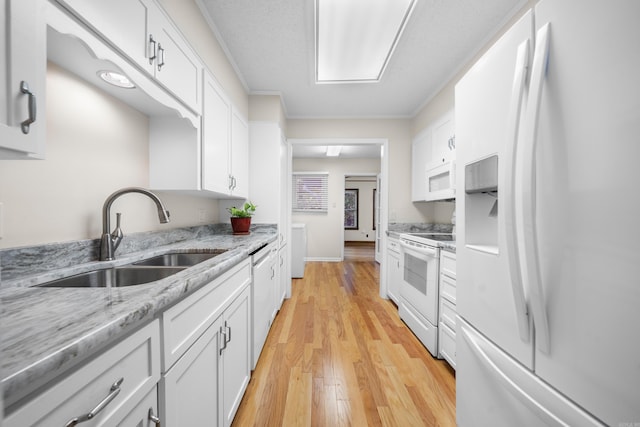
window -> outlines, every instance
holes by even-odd
[[[348,230],[358,230],[358,189],[345,189],[344,212],[344,228]]]
[[[292,175],[292,210],[295,212],[328,212],[328,173],[324,172],[294,172]]]

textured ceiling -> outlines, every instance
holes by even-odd
[[[427,100],[434,96],[443,86],[525,2],[525,0],[419,0],[392,58],[380,82],[330,85],[317,85],[314,80],[314,0],[197,0],[215,31],[250,93],[278,93],[282,94],[288,118],[391,117],[413,117]]]

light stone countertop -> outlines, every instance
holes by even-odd
[[[88,262],[21,279],[17,278],[3,284],[0,293],[2,311],[0,327],[1,345],[1,378],[5,407],[11,405],[107,347],[153,320],[166,309],[248,257],[249,253],[277,239],[277,226],[262,228],[246,236],[235,236],[230,233],[200,237],[129,253],[112,262]],[[96,264],[113,266],[126,264],[150,257],[180,250],[193,250],[228,249],[228,251],[164,279],[146,284],[115,288],[54,288],[30,287],[34,284],[94,269]]]
[[[430,232],[437,233],[451,233],[452,229],[452,224],[433,224],[411,223],[389,223],[387,234],[390,238],[398,239],[401,233],[426,233]],[[443,242],[439,241],[437,243],[440,248],[449,252],[456,253],[456,241],[448,242]]]

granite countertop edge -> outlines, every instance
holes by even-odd
[[[120,288],[41,288],[32,285],[94,269],[97,262],[91,262],[21,279],[12,280],[0,289],[2,304],[2,354],[1,381],[5,407],[10,406],[99,352],[155,319],[165,310],[244,260],[255,250],[277,239],[277,228],[246,236],[214,235],[183,241],[132,253],[110,263],[107,267],[127,264],[151,257],[181,250],[228,249],[224,253],[164,279],[146,284]]]

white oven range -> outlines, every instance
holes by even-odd
[[[438,314],[439,292],[438,286],[439,280],[439,259],[440,251],[439,242],[446,241],[450,242],[455,239],[452,234],[440,233],[406,233],[400,235],[402,281],[400,285],[400,297],[399,314],[401,318],[435,358],[438,356]]]

